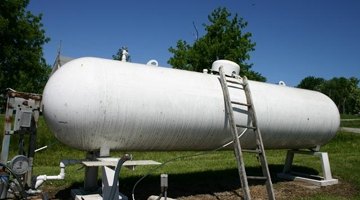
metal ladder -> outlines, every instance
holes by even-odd
[[[250,190],[248,184],[248,179],[265,180],[265,182],[269,200],[274,200],[275,198],[273,187],[266,157],[261,134],[260,130],[257,124],[257,119],[254,105],[253,104],[252,97],[246,76],[241,83],[240,80],[233,80],[227,79],[221,66],[219,70],[220,76],[220,82],[222,87],[225,103],[226,113],[228,118],[231,131],[233,136],[234,144],[234,149],[238,167],[238,171],[242,188],[244,195],[245,200],[251,200]],[[262,169],[263,176],[246,176],[245,164],[243,158],[243,152],[255,153],[258,155]],[[237,127],[242,128],[252,129],[254,131],[256,138],[256,150],[246,150],[241,148]],[[239,105],[248,107],[248,114],[252,120],[252,126],[245,126],[236,124],[234,117],[233,105]],[[238,89],[243,89],[245,93],[247,102],[246,103],[234,101],[231,100],[229,93],[228,86],[228,82],[233,84],[237,84],[243,86]]]

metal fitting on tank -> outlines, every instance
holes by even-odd
[[[214,62],[213,62],[211,70],[219,73],[219,70],[220,66],[223,66],[223,69],[226,76],[233,76],[233,74],[238,75],[239,75],[240,71],[240,66],[236,63],[232,61],[226,60],[218,60]]]

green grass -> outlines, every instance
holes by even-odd
[[[356,128],[360,128],[360,118],[359,120],[351,121],[341,121],[341,122],[340,126],[343,127],[349,127]]]
[[[239,182],[233,151],[227,151],[210,152],[202,156],[182,158],[170,163],[155,171],[137,187],[137,191],[147,191],[144,193],[153,194],[158,193],[159,187],[159,174],[164,173],[168,173],[170,187],[176,189],[178,193],[177,195],[189,195],[202,193],[207,194],[214,192],[235,190],[239,186]],[[339,178],[341,182],[346,182],[352,184],[360,192],[360,134],[353,134],[344,132],[340,132],[328,143],[320,149],[329,153],[332,173],[335,178]],[[72,149],[58,142],[50,132],[41,116],[39,123],[38,134],[38,147],[51,144],[49,148],[36,154],[34,165],[34,174],[38,175],[42,174],[53,175],[59,174],[59,161],[63,159],[82,159],[86,157],[84,152]],[[84,169],[80,169],[80,164],[66,167],[66,181],[48,181],[44,184],[44,188],[68,188],[81,185],[84,177]],[[163,162],[177,157],[196,154],[200,152],[184,151],[176,151],[174,152],[131,152],[135,160],[148,159]],[[149,166],[145,167],[139,167],[134,171],[126,169],[121,171],[120,180],[120,186],[124,192],[128,195],[131,190],[133,185],[140,177],[149,172],[153,168]],[[275,174],[282,171],[286,150],[268,150],[267,154],[270,170],[274,178],[275,182],[280,181],[275,178]],[[294,161],[296,168],[303,171],[316,173],[322,170],[318,159],[296,155]],[[245,161],[247,164],[248,174],[260,174],[260,169],[256,157],[253,155],[246,154]],[[308,197],[299,197],[299,199],[345,199],[340,195],[332,195],[325,192]],[[12,140],[12,147],[11,156],[15,155],[16,139]],[[112,156],[121,157],[125,152],[112,152]],[[360,199],[360,194],[351,198],[353,199]],[[0,124],[3,124],[3,115],[0,118]],[[174,195],[176,191],[168,191]],[[197,188],[195,192],[192,188]]]
[[[341,114],[341,118],[342,120],[340,125],[341,127],[345,127],[360,128],[360,115],[355,115]],[[352,121],[347,121],[349,120],[354,120]]]
[[[356,115],[346,114],[341,114],[340,118],[341,116],[341,119],[360,119],[360,115]]]
[[[323,151],[327,151],[331,160],[332,173],[336,176],[340,177],[340,178],[350,182],[354,184],[360,191],[360,134],[355,134],[343,132],[340,132],[337,136],[326,145],[324,146]]]

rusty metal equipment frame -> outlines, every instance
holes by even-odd
[[[10,148],[10,144],[11,136],[15,136],[15,135],[19,137],[19,145],[18,154],[27,156],[29,160],[29,167],[26,173],[22,178],[24,186],[31,187],[32,169],[34,157],[36,146],[36,138],[37,124],[39,117],[41,106],[42,95],[32,93],[18,92],[8,88],[7,93],[7,100],[5,118],[5,129],[2,144],[0,162],[6,164],[8,160]],[[25,135],[29,135],[28,144],[28,152],[25,151]]]

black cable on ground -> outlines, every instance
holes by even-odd
[[[142,177],[134,184],[132,191],[132,200],[135,200],[135,190],[137,185],[144,179],[158,169],[169,163],[179,159],[194,157],[203,155],[210,154],[226,147],[233,143],[233,141],[231,141],[221,146],[209,151],[196,153],[196,154],[181,156],[170,159],[159,165],[151,169]],[[244,134],[248,129],[246,128],[241,132],[243,133],[239,134],[238,138],[242,137]]]

